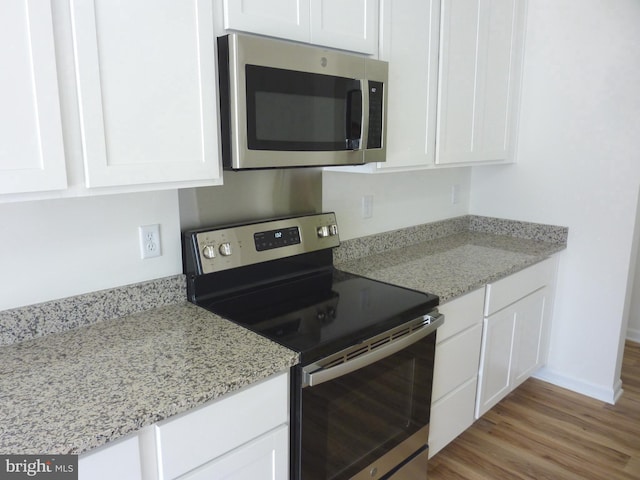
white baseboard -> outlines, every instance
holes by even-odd
[[[605,387],[588,383],[553,371],[545,367],[533,374],[533,377],[575,392],[607,403],[614,404],[619,399],[623,392],[621,379],[618,379],[612,388]]]
[[[627,330],[627,334],[626,338],[637,343],[640,343],[640,329],[634,329],[630,328]]]

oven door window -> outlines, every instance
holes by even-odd
[[[296,151],[330,151],[351,150],[360,148],[362,125],[362,95],[360,81],[347,78],[250,65],[246,65],[247,141],[249,150]]]
[[[434,333],[402,351],[347,375],[313,387],[304,388],[302,392],[302,479],[348,479],[429,423],[435,340]]]

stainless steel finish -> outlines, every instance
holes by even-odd
[[[428,477],[428,469],[429,449],[427,448],[404,465],[392,475],[389,478],[389,480],[404,480],[408,479],[417,480],[426,480]]]
[[[338,235],[338,228],[337,224],[333,224],[329,225],[329,234],[330,236],[334,236]]]
[[[318,237],[323,238],[328,237],[329,235],[329,227],[327,226],[320,226],[317,231]]]
[[[225,242],[220,244],[219,249],[220,254],[224,256],[228,256],[232,254],[232,250],[231,245],[229,242]]]
[[[383,111],[382,130],[383,134],[382,139],[382,147],[375,149],[366,149],[365,143],[364,158],[364,163],[375,162],[386,162],[386,156],[387,109],[388,87],[388,64],[373,59],[367,58],[365,67],[367,80],[382,82],[384,84],[383,95]],[[367,84],[365,87],[368,96],[369,89]],[[368,110],[368,100],[367,102],[367,112]],[[367,119],[369,118],[367,114]]]
[[[247,149],[246,86],[245,64],[247,64],[357,79],[363,81],[363,113],[368,111],[368,96],[367,79],[378,81],[386,84],[388,76],[388,64],[381,61],[319,47],[310,46],[240,34],[229,34],[229,77],[231,148],[231,164],[232,169],[278,167],[337,165],[349,165],[362,164],[366,161],[385,161],[386,153],[386,144],[381,148],[365,152],[366,145],[364,137],[359,150],[331,151],[314,151],[308,152],[251,150]],[[385,87],[383,112],[384,116],[383,128],[386,133],[386,89]],[[368,130],[368,114],[363,122],[363,136],[366,137]],[[371,71],[371,76],[367,78],[367,71]]]
[[[214,245],[205,245],[202,249],[202,255],[207,259],[211,259],[215,258],[216,254]]]
[[[434,332],[444,321],[444,315],[435,310],[428,314],[397,327],[380,335],[373,337],[362,343],[348,348],[303,368],[302,388],[312,387],[334,379],[368,366],[405,348]]]
[[[429,433],[429,426],[427,424],[402,443],[398,445],[381,457],[352,477],[351,480],[375,480],[380,478],[385,475],[403,461],[423,447],[427,445]],[[425,450],[397,472],[390,478],[399,480],[412,479],[425,479],[427,474],[426,460],[428,459],[428,450]],[[410,470],[414,475],[405,475],[409,471],[404,469],[410,465]],[[405,472],[404,476],[401,472]]]
[[[338,246],[340,242],[338,235],[330,235],[320,238],[317,233],[320,228],[336,224],[335,213],[324,213],[322,214],[310,215],[217,229],[206,230],[196,233],[197,250],[200,254],[199,262],[201,269],[198,274],[205,274],[277,259],[293,255],[315,251]],[[287,246],[265,251],[257,251],[255,247],[254,238],[255,233],[279,229],[284,229],[289,227],[298,227],[300,235],[300,244]],[[205,249],[210,246],[218,249],[222,254],[209,259],[205,254]],[[224,249],[229,255],[222,253]]]

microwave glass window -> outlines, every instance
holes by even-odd
[[[337,140],[344,139],[345,131],[346,105],[344,101],[336,98],[273,92],[257,91],[255,95],[256,120],[256,141],[261,142],[267,141],[311,144],[319,142],[331,144]],[[313,111],[313,115],[308,114]]]
[[[362,114],[362,100],[360,81],[347,78],[250,65],[246,65],[247,136],[249,149],[258,150],[303,151],[317,151],[350,150],[361,136]]]

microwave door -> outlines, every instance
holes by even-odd
[[[254,65],[246,65],[246,144],[240,147],[241,163],[238,168],[259,168],[301,166],[316,166],[342,164],[361,164],[363,160],[363,148],[367,139],[362,136],[368,131],[364,121],[368,107],[363,80]]]

